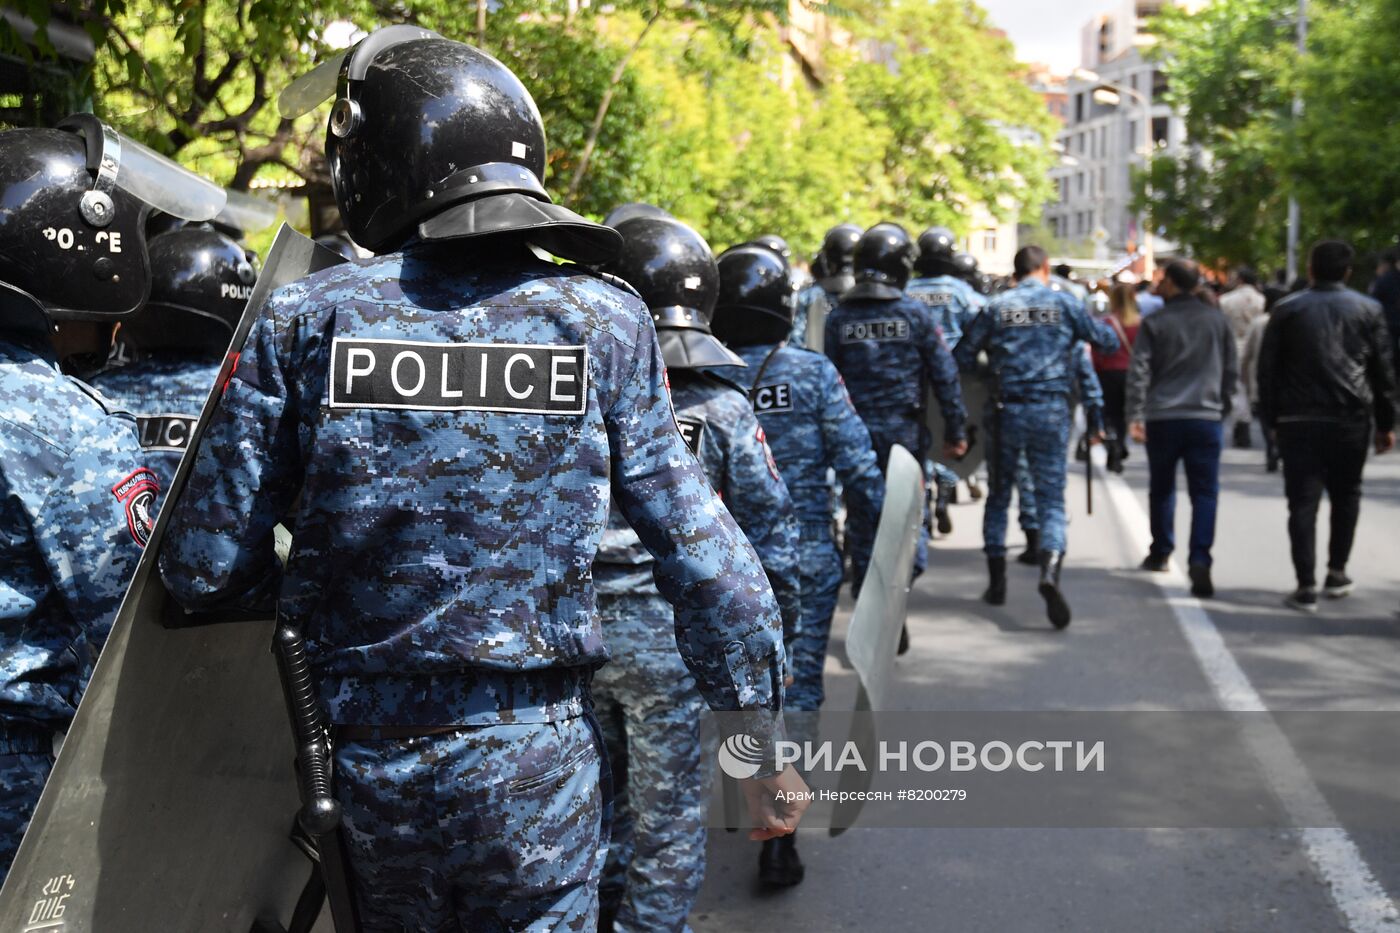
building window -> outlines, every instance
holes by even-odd
[[[1086,185],[1085,184],[1085,173],[1080,171],[1077,175],[1077,193],[1082,196],[1085,192]]]
[[[1098,185],[1101,195],[1107,195],[1107,171],[1106,167],[1100,167],[1099,172],[1099,180]]]
[[[998,247],[998,231],[994,228],[988,228],[983,231],[982,240],[982,247],[984,255],[995,254]]]
[[[1154,69],[1152,73],[1152,92],[1151,96],[1154,101],[1166,94],[1168,90],[1168,81],[1166,76],[1162,71]]]
[[[1108,128],[1105,124],[1099,131],[1100,138],[1099,143],[1099,149],[1101,157],[1108,158]]]
[[[1154,117],[1152,121],[1152,131],[1154,147],[1167,147],[1169,140],[1169,117]]]
[[[1084,121],[1085,107],[1085,94],[1082,92],[1075,95],[1075,122],[1080,123]]]

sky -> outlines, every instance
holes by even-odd
[[[1107,11],[1117,5],[1113,0],[979,0],[995,25],[1006,31],[1016,46],[1019,59],[1029,62],[1042,62],[1052,65],[1057,71],[1067,72],[1080,64],[1079,32],[1084,23],[1094,15]]]

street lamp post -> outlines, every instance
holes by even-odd
[[[1095,100],[1109,106],[1117,106],[1124,97],[1130,98],[1141,107],[1142,137],[1143,141],[1142,152],[1145,170],[1149,171],[1153,148],[1151,101],[1145,94],[1119,83],[1105,80],[1095,72],[1084,68],[1078,68],[1071,75],[1087,83],[1097,85],[1092,93]],[[1145,207],[1139,215],[1139,233],[1142,240],[1142,253],[1144,260],[1144,277],[1150,279],[1155,269],[1153,237],[1148,224],[1148,211]]]

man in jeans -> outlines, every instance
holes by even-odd
[[[1317,606],[1315,531],[1317,509],[1324,489],[1331,503],[1331,531],[1324,591],[1329,598],[1340,598],[1351,592],[1352,582],[1345,573],[1359,513],[1363,467],[1372,441],[1378,454],[1394,447],[1393,377],[1389,338],[1380,303],[1346,287],[1355,253],[1344,241],[1320,241],[1312,250],[1309,266],[1311,287],[1282,300],[1274,309],[1264,333],[1258,366],[1261,419],[1266,429],[1277,431],[1289,508],[1289,532],[1298,588],[1286,601],[1294,609],[1315,613]]]
[[[1163,310],[1143,319],[1129,368],[1127,398],[1131,436],[1147,446],[1150,480],[1151,549],[1141,568],[1165,572],[1175,546],[1174,531],[1177,463],[1184,463],[1192,509],[1189,566],[1193,594],[1205,598],[1214,594],[1211,571],[1222,442],[1222,420],[1228,415],[1230,399],[1239,378],[1234,336],[1224,315],[1193,296],[1200,283],[1200,269],[1193,263],[1177,260],[1167,266],[1157,291],[1164,300]]]

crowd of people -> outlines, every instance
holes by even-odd
[[[819,711],[833,614],[843,583],[858,594],[872,558],[890,454],[898,444],[924,465],[930,494],[912,571],[920,576],[961,481],[982,498],[987,604],[1006,603],[1009,511],[1014,497],[1049,624],[1067,628],[1065,483],[1075,404],[1113,472],[1145,444],[1153,541],[1142,567],[1163,571],[1173,553],[1176,470],[1183,463],[1193,510],[1188,560],[1193,593],[1208,597],[1224,427],[1248,445],[1254,421],[1264,429],[1270,469],[1283,465],[1300,610],[1317,606],[1313,524],[1324,490],[1333,504],[1324,594],[1344,597],[1366,452],[1393,446],[1393,345],[1378,302],[1345,288],[1354,258],[1345,243],[1320,242],[1311,254],[1309,286],[1287,295],[1263,289],[1246,269],[1218,300],[1195,263],[1172,260],[1155,283],[1078,284],[1035,244],[1018,250],[1010,279],[992,282],[946,228],[833,226],[807,276],[780,235],[761,236],[714,255],[702,234],[653,204],[623,204],[599,225],[551,202],[544,189],[544,130],[526,88],[501,62],[420,28],[389,27],[348,51],[338,83],[312,71],[295,98],[334,100],[326,147],[349,260],[280,288],[251,318],[178,498],[167,495],[257,276],[256,259],[205,192],[211,187],[170,163],[156,179],[124,176],[113,133],[90,117],[0,135],[0,185],[38,187],[45,197],[17,199],[0,231],[0,448],[7,517],[0,610],[7,622],[0,710],[0,871],[9,865],[160,507],[171,510],[158,561],[168,591],[192,611],[229,607],[272,615],[305,633],[320,700],[334,729],[334,771],[359,922],[363,930],[556,929],[684,930],[704,873],[708,771],[699,730],[702,710],[748,711],[766,748],[783,735],[781,711]],[[763,882],[790,887],[805,877],[793,834],[805,807],[801,775],[773,764],[743,783]],[[285,521],[294,539],[289,556],[278,557],[274,529]],[[1376,292],[1400,293],[1393,262]]]

